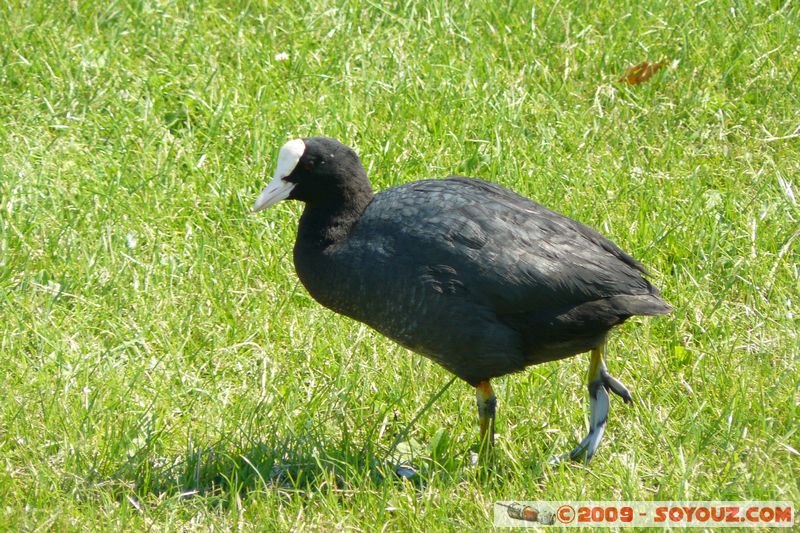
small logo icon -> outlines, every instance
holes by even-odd
[[[547,525],[551,525],[555,523],[555,518],[552,512],[546,511],[541,511],[534,507],[515,502],[513,502],[508,505],[500,504],[506,507],[508,516],[513,519],[529,522],[535,522]]]
[[[576,513],[573,507],[569,505],[562,505],[557,509],[556,514],[560,522],[564,524],[568,524],[574,521]]]

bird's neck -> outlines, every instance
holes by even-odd
[[[347,257],[347,248],[344,244],[364,211],[372,199],[371,190],[368,194],[351,197],[353,201],[333,207],[306,205],[300,220],[294,250],[294,265],[299,278],[310,294],[323,305],[338,312],[348,314],[349,295],[342,292],[343,281],[350,276],[348,261],[343,259],[342,253]]]
[[[346,201],[320,205],[307,204],[300,219],[296,244],[301,247],[321,251],[345,240],[373,198],[373,194],[370,187],[356,192],[348,194]]]

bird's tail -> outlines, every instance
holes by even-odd
[[[608,303],[622,314],[629,315],[639,315],[650,316],[665,315],[671,313],[672,307],[668,304],[656,293],[655,294],[637,295],[618,295],[610,298]]]

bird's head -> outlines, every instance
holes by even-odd
[[[274,175],[271,181],[262,191],[252,208],[256,212],[262,210],[284,199],[300,200],[311,206],[318,207],[332,205],[347,204],[366,195],[371,198],[372,191],[363,166],[355,152],[335,139],[323,137],[290,140],[283,145],[280,150]]]

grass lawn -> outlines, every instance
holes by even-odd
[[[800,15],[797,2],[563,1],[559,2],[319,1],[13,1],[0,6],[0,471],[0,530],[357,529],[490,529],[494,500],[776,499],[800,502],[800,325],[800,136]],[[478,433],[473,389],[457,381],[416,422],[389,461],[384,457],[414,416],[451,378],[445,371],[359,324],[323,309],[299,286],[290,257],[301,205],[286,202],[255,216],[249,208],[273,170],[278,149],[289,137],[331,135],[358,149],[376,189],[456,173],[493,180],[599,229],[647,265],[675,311],[665,318],[630,320],[609,341],[609,368],[635,395],[632,407],[614,398],[606,438],[592,463],[548,466],[547,459],[574,447],[588,427],[585,354],[498,380],[498,452],[490,480],[470,464]],[[645,84],[628,86],[618,80],[627,67],[644,60],[670,63]],[[410,460],[420,468],[415,483],[394,478],[392,464]]]

